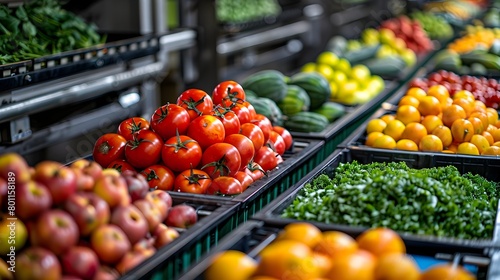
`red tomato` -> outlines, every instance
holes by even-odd
[[[122,159],[118,160],[116,160],[110,163],[107,167],[108,168],[113,168],[117,170],[121,173],[128,170],[128,171],[132,171],[135,173],[137,172],[135,168],[124,160]]]
[[[149,129],[150,125],[148,121],[145,119],[141,117],[132,117],[122,121],[119,125],[118,130],[118,134],[122,135],[126,140],[131,140],[133,139],[133,135],[139,131],[145,129]]]
[[[234,81],[223,81],[216,86],[212,93],[213,104],[224,104],[228,105],[232,103],[241,103],[246,100],[246,96],[244,90],[241,85]]]
[[[205,172],[199,169],[189,169],[182,172],[176,176],[174,183],[174,191],[178,191],[182,192],[198,194],[205,194],[208,188],[211,184],[212,180],[209,175]]]
[[[207,173],[213,179],[222,176],[234,176],[241,166],[241,157],[236,147],[230,144],[226,143],[215,143],[207,148],[203,153],[201,163],[201,169]]]
[[[208,189],[206,194],[217,194],[230,195],[234,195],[242,193],[243,189],[241,184],[236,178],[228,176],[222,176],[217,178],[213,179],[212,183]]]
[[[216,143],[222,143],[225,137],[225,132],[223,123],[216,117],[211,115],[204,115],[198,117],[192,121],[187,130],[187,135],[198,142],[203,150],[204,150],[209,146]]]
[[[138,169],[143,169],[154,164],[158,163],[161,157],[161,153],[163,144],[163,141],[159,135],[151,130],[140,130],[135,136],[133,140],[128,140],[125,149],[125,157],[128,163],[129,163],[134,167]]]
[[[205,91],[198,89],[188,89],[180,94],[177,100],[177,105],[178,105],[186,109],[190,116],[191,121],[192,120],[199,116],[203,115],[210,114],[213,107],[213,103],[212,99]]]
[[[242,192],[246,190],[254,181],[252,177],[244,171],[239,171],[235,174],[234,178],[236,178],[241,184],[242,188]]]
[[[140,172],[146,179],[150,188],[163,190],[168,191],[172,190],[174,185],[175,175],[168,167],[158,164],[150,166]]]
[[[241,125],[239,119],[233,111],[228,108],[225,108],[221,106],[217,106],[212,110],[211,114],[218,118],[220,120],[221,120],[224,126],[225,133],[226,137],[228,135],[239,133]]]
[[[124,137],[118,134],[114,133],[106,133],[97,139],[93,149],[93,159],[103,167],[107,167],[112,161],[125,158],[124,152],[127,141]]]
[[[264,134],[260,128],[260,127],[252,123],[246,123],[241,125],[241,127],[240,134],[241,134],[249,138],[252,142],[254,146],[255,152],[257,152],[264,144]]]
[[[285,150],[289,150],[293,145],[293,138],[291,134],[288,130],[283,127],[279,126],[273,126],[273,130],[279,133],[282,137],[285,143]]]
[[[257,113],[254,107],[250,102],[246,101],[242,103],[244,106],[248,108],[250,116],[250,120],[252,120],[256,118]]]
[[[157,109],[153,114],[151,118],[150,124],[152,130],[160,135],[164,141],[178,134],[182,135],[186,132],[191,120],[189,113],[185,109],[178,105],[174,104],[166,104]]]
[[[255,124],[260,127],[262,131],[264,134],[264,143],[266,143],[268,141],[270,133],[273,129],[273,127],[271,121],[265,116],[261,114],[257,114],[253,120],[252,119],[251,123]]]
[[[234,134],[226,136],[225,141],[223,142],[228,143],[236,147],[241,157],[241,165],[240,170],[244,169],[249,162],[253,159],[255,152],[255,150],[252,141],[247,137],[241,134]]]
[[[249,109],[242,104],[238,103],[235,103],[234,106],[231,106],[230,109],[235,113],[239,120],[241,125],[242,124],[247,123],[251,121],[251,118]]]
[[[202,153],[202,149],[198,142],[191,138],[187,136],[183,135],[177,135],[179,136],[172,137],[165,142],[162,148],[162,160],[165,165],[166,166],[175,172],[180,172],[192,168],[196,168],[201,161]]]
[[[257,163],[253,161],[251,161],[244,170],[245,172],[251,176],[254,181],[254,182],[260,179],[265,176],[267,176],[267,172],[263,170],[261,166]]]
[[[270,132],[270,136],[269,141],[272,145],[273,150],[280,155],[282,155],[285,153],[286,147],[284,140],[279,133],[273,130]]]
[[[259,149],[255,155],[254,160],[257,163],[261,166],[263,170],[268,171],[269,171],[277,167],[278,163],[277,154],[271,148],[267,146],[264,146]]]

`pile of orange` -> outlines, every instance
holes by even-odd
[[[442,152],[475,155],[500,155],[500,124],[498,112],[493,108],[486,107],[484,103],[475,99],[472,93],[466,90],[460,90],[451,97],[445,85],[434,85],[429,88],[427,92],[420,88],[415,87],[409,88],[404,96],[400,99],[396,112],[369,121],[366,128],[367,135],[365,145],[376,148],[407,150],[411,151]]]
[[[277,280],[286,279],[303,280],[325,280],[329,279],[342,280],[412,280],[475,279],[475,277],[460,266],[449,264],[438,264],[422,272],[412,257],[406,254],[406,246],[400,236],[392,230],[387,228],[375,228],[365,231],[355,239],[349,235],[339,231],[321,231],[314,225],[304,222],[296,222],[286,226],[274,241],[260,252],[256,260],[239,251],[230,250],[219,253],[212,259],[212,263],[205,272],[204,279],[209,280]]]

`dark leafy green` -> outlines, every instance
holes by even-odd
[[[228,23],[243,23],[262,19],[269,16],[277,16],[281,12],[281,8],[277,0],[254,0],[250,1],[244,0],[216,0],[216,15],[219,22]]]
[[[418,169],[410,168],[403,162],[359,164],[358,162],[340,164],[331,177],[326,174],[320,175],[307,184],[291,204],[285,210],[282,216],[297,219],[356,226],[375,227],[384,226],[402,232],[469,239],[488,239],[492,237],[499,198],[499,184],[470,173],[462,174],[453,166]]]
[[[31,1],[12,9],[3,4],[0,5],[0,54],[0,64],[11,63],[76,49],[89,47],[105,42],[105,37],[100,35],[97,31],[97,27],[91,24],[87,24],[83,19],[70,12],[63,9],[58,0],[37,0]]]

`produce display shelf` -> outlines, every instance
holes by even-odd
[[[283,225],[299,220],[282,217],[283,211],[291,204],[307,183],[309,183],[321,174],[332,176],[339,164],[356,161],[361,164],[376,162],[405,162],[409,167],[417,169],[453,165],[462,173],[469,172],[480,175],[491,181],[500,182],[498,171],[500,167],[500,159],[494,158],[488,160],[475,157],[461,157],[457,156],[445,157],[438,155],[426,153],[404,153],[393,150],[389,151],[369,151],[357,149],[339,149],[298,183],[281,195],[273,202],[252,217],[252,219],[258,220],[275,225]],[[482,239],[472,240],[449,237],[440,237],[428,235],[421,235],[403,232],[398,232],[409,246],[414,246],[424,253],[428,250],[439,250],[443,253],[480,253],[487,249],[499,247],[500,238],[498,212],[491,239]],[[312,223],[324,229],[339,230],[356,236],[365,231],[368,227],[324,223],[312,221]]]
[[[277,168],[268,172],[268,176],[263,178],[252,184],[242,194],[231,196],[207,195],[186,193],[170,191],[172,197],[194,202],[209,201],[212,203],[232,203],[237,205],[232,214],[234,223],[240,224],[247,221],[251,216],[273,200],[281,193],[292,186],[317,166],[323,160],[324,156],[320,154],[321,147],[324,145],[324,141],[314,140],[300,140],[295,140],[292,149],[283,155],[284,162],[280,164]]]
[[[8,64],[0,65],[0,87],[3,90],[8,90],[75,74],[104,67],[157,53],[160,49],[160,37],[153,35],[121,34],[107,34],[107,37],[110,42],[87,48],[58,53],[37,58]]]
[[[193,225],[186,229],[178,229],[181,235],[170,243],[161,248],[152,256],[121,277],[122,280],[127,279],[135,280],[142,279],[174,279],[184,272],[192,264],[197,262],[203,254],[207,252],[213,247],[217,245],[220,239],[235,229],[237,225],[233,214],[236,208],[238,203],[219,203],[212,201],[204,201],[200,200],[195,202],[179,198],[173,197],[173,205],[184,204],[192,206],[197,210],[198,216],[198,221]]]
[[[229,235],[222,239],[218,246],[214,248],[201,259],[200,262],[190,267],[185,274],[183,274],[178,280],[200,280],[204,279],[203,275],[216,254],[228,250],[236,250],[245,253],[251,257],[255,258],[260,251],[274,240],[279,232],[286,224],[284,223],[276,224],[259,221],[249,221],[239,227]],[[411,255],[415,260],[420,269],[424,270],[435,264],[446,262],[457,261],[476,276],[478,280],[492,280],[500,276],[498,269],[500,265],[499,258],[500,254],[491,250],[485,250],[484,252],[464,254],[443,254],[440,247],[434,247],[424,250],[415,244],[406,243],[407,253]],[[324,231],[330,230],[330,228],[319,224],[319,228]]]

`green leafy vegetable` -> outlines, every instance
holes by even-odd
[[[487,239],[492,237],[499,198],[499,184],[491,182],[480,176],[469,173],[461,174],[456,167],[452,166],[421,169],[412,169],[402,162],[360,164],[356,162],[340,164],[331,177],[326,174],[320,175],[307,184],[282,215],[288,218],[356,226],[377,227],[388,227],[402,232],[469,239]]]
[[[250,1],[246,0],[216,0],[216,15],[219,22],[230,23],[243,23],[257,20],[261,20],[268,16],[277,16],[281,12],[281,8],[277,0],[254,0]]]

